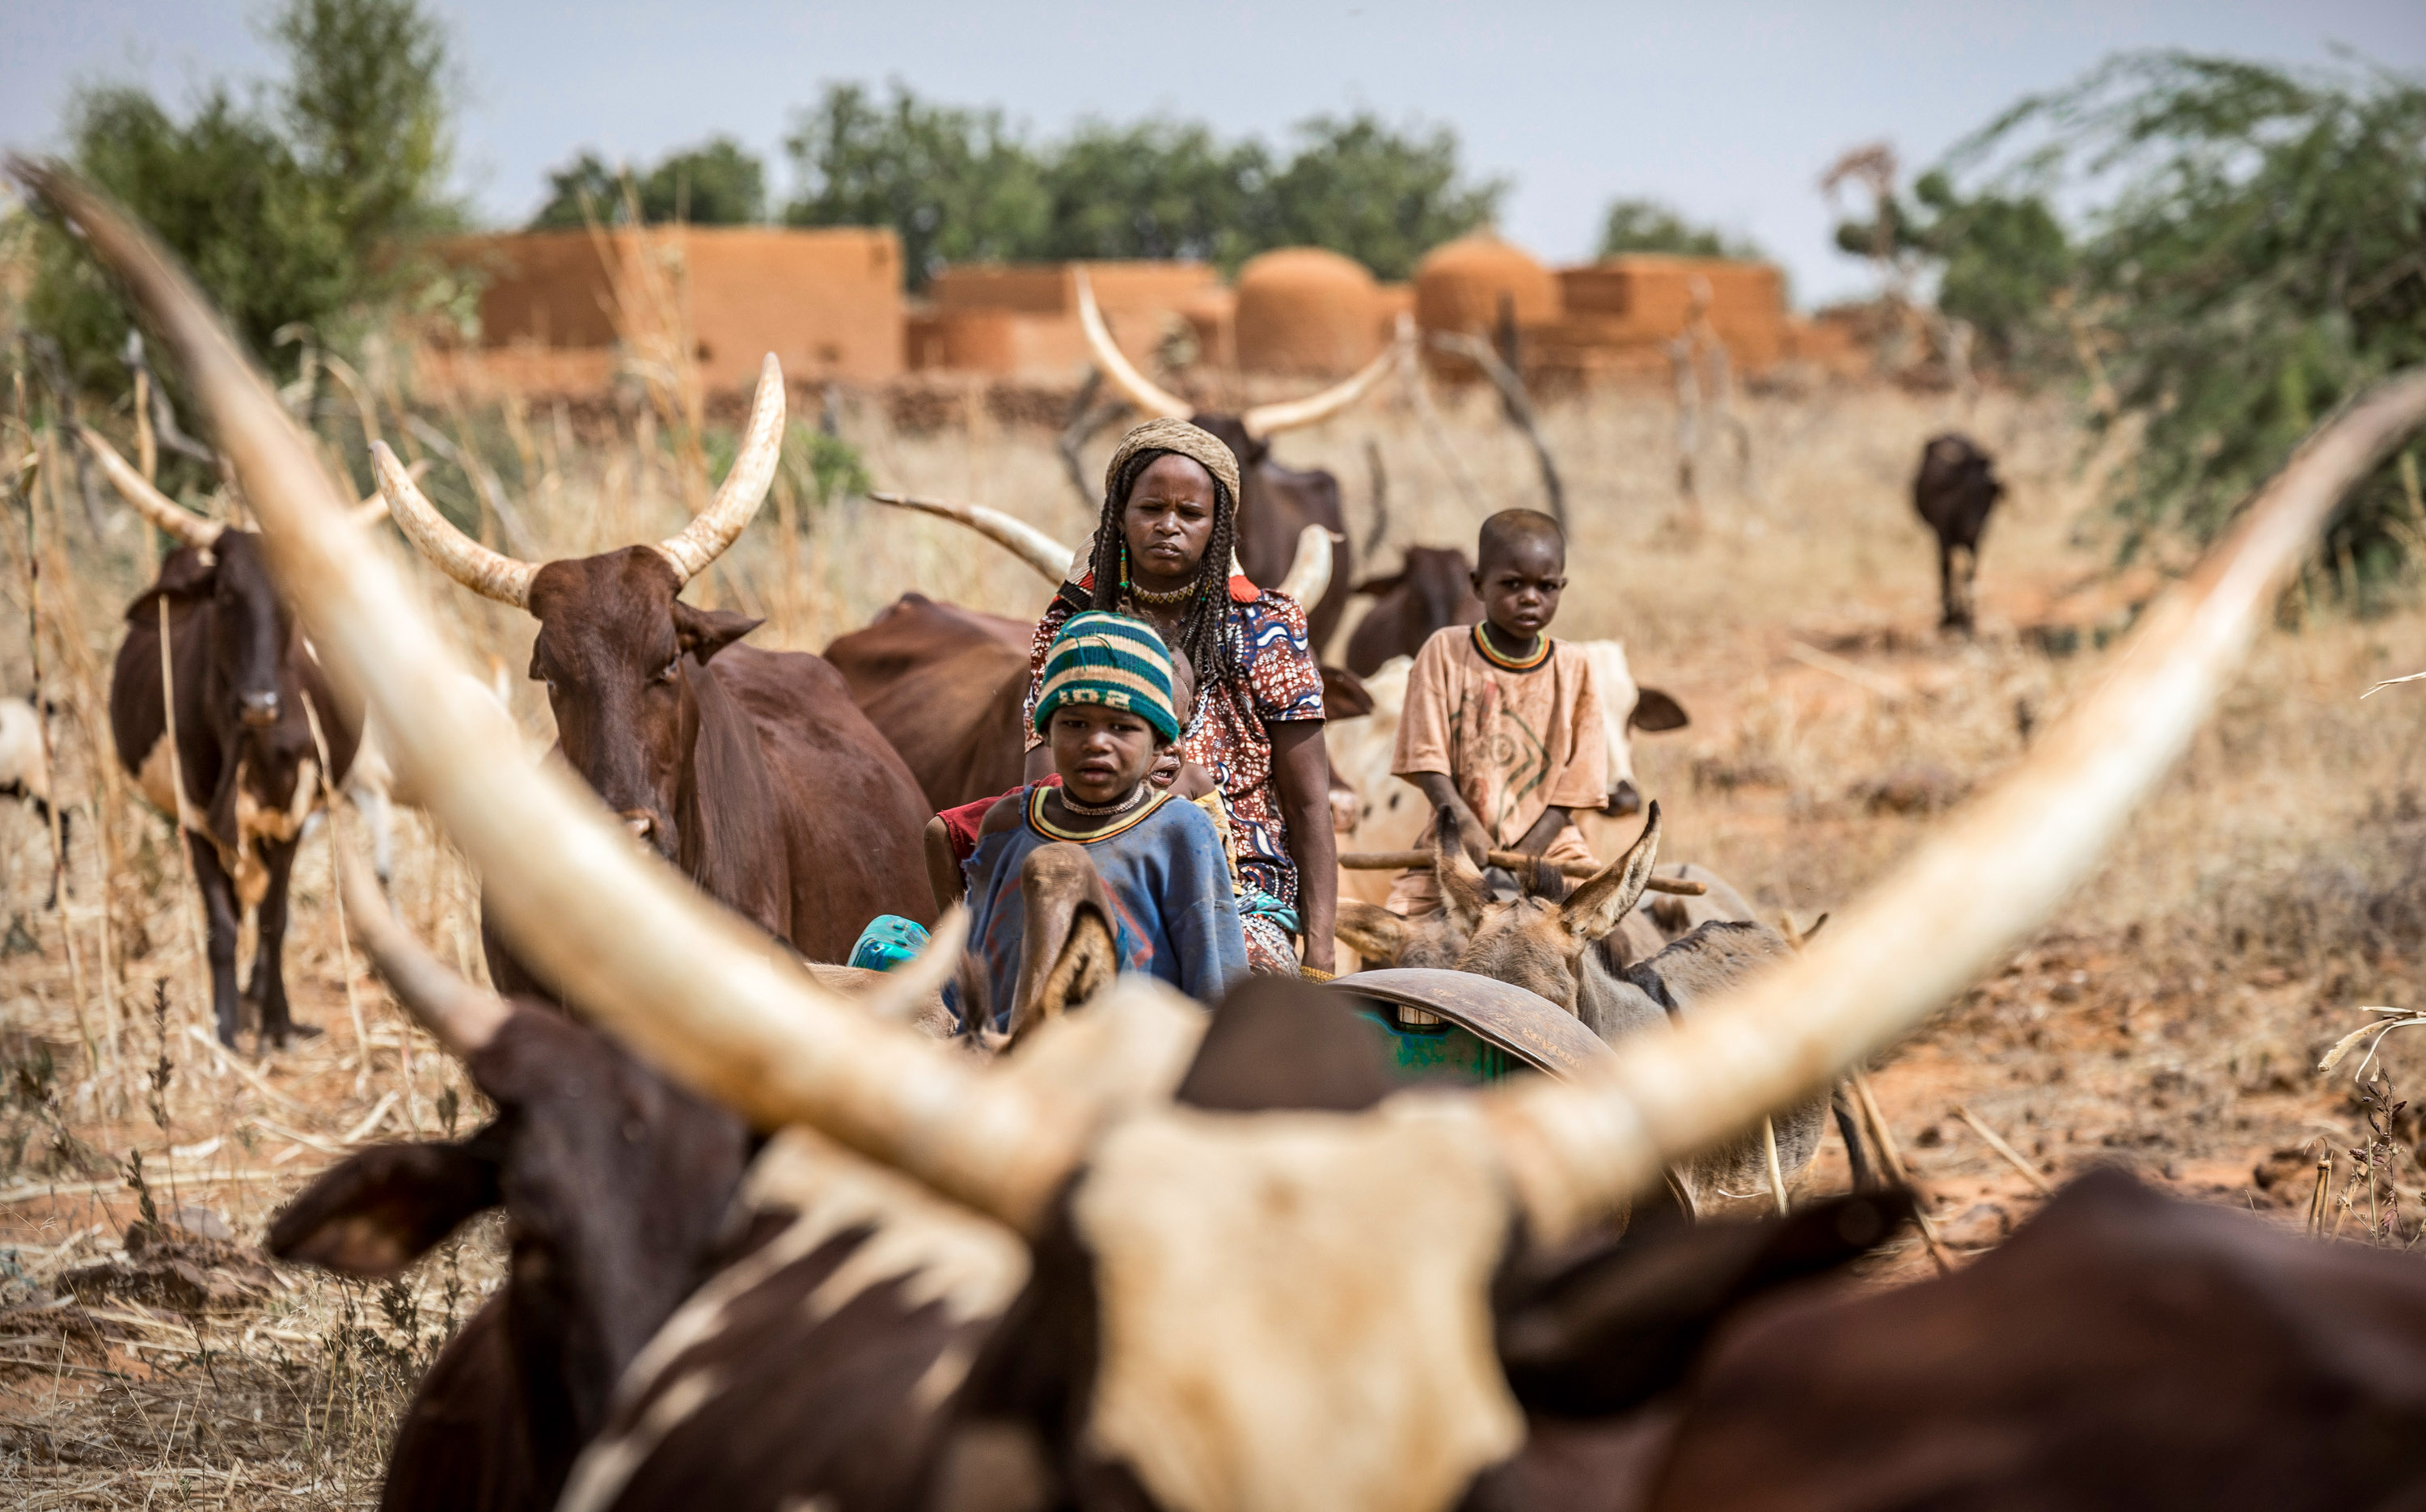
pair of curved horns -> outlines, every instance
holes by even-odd
[[[493,706],[429,651],[444,642],[396,574],[353,528],[307,442],[189,283],[146,236],[62,172],[11,160],[33,193],[70,218],[167,337],[208,409],[263,522],[271,555],[328,662],[361,689],[395,734],[398,761],[486,877],[510,940],[615,1034],[680,1080],[768,1126],[800,1120],[951,1198],[1033,1233],[1096,1133],[1098,1117],[865,1016],[771,954],[662,862],[638,853],[593,796],[561,775],[509,758],[511,732]],[[2196,571],[2149,610],[2103,685],[2050,727],[2020,767],[1957,814],[1798,957],[1668,1034],[1630,1042],[1605,1072],[1468,1095],[1531,1234],[1553,1243],[1660,1181],[1663,1168],[1810,1093],[1947,1001],[2032,928],[2080,877],[2191,738],[2277,588],[2343,492],[2426,418],[2426,369],[2385,380],[2311,437]]]
[[[1056,587],[1065,581],[1075,582],[1086,570],[1086,543],[1070,550],[1034,526],[986,506],[927,499],[887,491],[873,491],[868,496],[876,502],[956,522],[1004,547]],[[1321,525],[1309,524],[1302,530],[1293,561],[1278,589],[1306,606],[1320,599],[1328,587],[1334,569],[1334,540],[1342,539]],[[1236,575],[1239,570],[1234,553],[1231,571]]]
[[[702,571],[737,539],[766,498],[779,462],[785,414],[784,386],[779,362],[771,352],[763,362],[748,425],[734,464],[711,503],[681,533],[651,545],[675,571],[678,588]],[[371,443],[373,464],[389,512],[421,553],[456,581],[489,599],[527,608],[531,585],[540,566],[488,548],[461,533],[428,501],[384,441]]]
[[[90,427],[79,425],[77,434],[83,445],[96,458],[115,490],[145,521],[183,545],[208,549],[227,527],[225,523],[205,519],[176,504],[148,480]],[[367,528],[386,517],[389,508],[383,496],[375,494],[359,502],[352,516],[357,526]],[[411,473],[416,476],[426,464],[415,462]]]
[[[1251,407],[1239,416],[1243,427],[1253,439],[1263,440],[1281,431],[1318,424],[1358,401],[1389,372],[1412,339],[1412,326],[1403,320],[1391,346],[1361,370],[1331,388],[1302,399]],[[1196,407],[1148,380],[1112,341],[1083,267],[1072,268],[1081,325],[1099,370],[1132,407],[1149,417],[1187,420],[1196,413]]]

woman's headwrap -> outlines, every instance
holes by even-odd
[[[1165,450],[1185,456],[1204,466],[1225,490],[1233,509],[1239,503],[1241,484],[1238,461],[1227,444],[1214,435],[1187,421],[1164,418],[1149,421],[1129,431],[1113,453],[1106,472],[1105,486],[1108,498],[1117,490],[1124,469],[1140,453]]]
[[[1039,735],[1046,733],[1052,714],[1065,703],[1091,704],[1130,713],[1145,720],[1164,742],[1176,741],[1180,732],[1173,706],[1172,659],[1155,629],[1135,619],[1102,611],[1075,613],[1063,625],[1047,650],[1041,686],[1032,719]]]

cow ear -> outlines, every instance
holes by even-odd
[[[1334,666],[1322,666],[1318,668],[1321,679],[1326,717],[1332,719],[1354,718],[1370,715],[1374,707],[1372,696],[1359,676],[1347,668]]]
[[[1377,905],[1363,900],[1348,899],[1337,903],[1334,930],[1335,938],[1354,950],[1370,966],[1395,966],[1409,939],[1409,921]]]
[[[1785,1220],[1760,1224],[1646,1224],[1640,1220],[1619,1244],[1605,1244],[1529,1276],[1511,1276],[1497,1330],[1498,1349],[1511,1389],[1527,1409],[1559,1416],[1596,1419],[1627,1410],[1675,1386],[1684,1378],[1708,1339],[1730,1315],[1775,1289],[1832,1273],[1891,1239],[1911,1217],[1911,1194],[1896,1189],[1854,1194],[1800,1208]]]
[[[355,1155],[321,1176],[273,1220],[264,1247],[277,1258],[306,1262],[354,1278],[381,1280],[401,1272],[464,1221],[502,1200],[494,1158],[466,1143],[381,1145]]]
[[[1688,714],[1674,698],[1658,689],[1643,687],[1639,689],[1637,702],[1627,720],[1629,728],[1649,732],[1660,732],[1684,728],[1690,722]]]
[[[677,601],[673,605],[673,616],[679,647],[704,664],[728,645],[758,627],[764,620],[722,610],[704,609]]]
[[[214,588],[218,563],[216,554],[205,548],[184,547],[174,552],[163,562],[156,587],[160,591],[180,596],[209,592]]]
[[[1406,573],[1402,571],[1385,576],[1370,577],[1356,584],[1350,590],[1352,595],[1379,596],[1394,590],[1405,581]]]

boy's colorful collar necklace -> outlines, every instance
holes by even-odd
[[[1525,657],[1512,657],[1501,651],[1496,647],[1486,630],[1486,621],[1477,621],[1472,628],[1472,637],[1479,651],[1487,661],[1502,668],[1523,671],[1537,668],[1549,658],[1552,651],[1552,640],[1546,634],[1537,635],[1533,651]]]

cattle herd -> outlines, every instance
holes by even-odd
[[[1604,1066],[1453,1090],[1393,1083],[1341,992],[1266,978],[1238,987],[1208,1015],[1151,982],[1073,972],[1013,1048],[938,1040],[935,995],[964,938],[960,915],[937,918],[917,840],[930,813],[1016,784],[1027,626],[910,594],[817,656],[749,646],[750,619],[685,603],[684,587],[743,533],[770,482],[784,421],[784,377],[768,359],[735,464],[710,506],[675,538],[545,564],[499,555],[449,525],[384,446],[374,453],[385,512],[447,578],[529,614],[562,762],[528,761],[489,686],[464,670],[262,378],[167,254],[62,169],[11,160],[31,198],[69,224],[177,360],[260,529],[219,528],[181,510],[89,437],[107,475],[176,546],[129,612],[110,701],[120,759],[184,833],[206,898],[217,1024],[231,1044],[250,1009],[266,1043],[298,1034],[279,971],[286,887],[302,823],[365,761],[427,807],[480,871],[493,992],[439,964],[349,863],[348,913],[396,999],[464,1068],[497,1115],[468,1138],[363,1150],[315,1180],[272,1224],[271,1251],[365,1279],[396,1276],[474,1214],[503,1206],[513,1236],[508,1277],[424,1378],[391,1453],[386,1507],[968,1509],[2383,1507],[2426,1505],[2426,1279],[2413,1256],[2309,1240],[2103,1174],[2075,1182],[2007,1245],[1950,1276],[1887,1291],[1822,1284],[1899,1233],[1913,1198],[1875,1183],[1760,1220],[1712,1214],[1790,1181],[1819,1148],[1834,1085],[2028,936],[2183,748],[2280,583],[2342,492],[2426,418],[2426,373],[2396,376],[2322,426],[2028,759],[1808,942],[1778,934],[1709,873],[1658,864],[1659,808],[1639,790],[1627,738],[1687,721],[1608,641],[1589,647],[1611,720],[1609,813],[1644,819],[1627,853],[1586,878],[1482,872],[1386,768],[1410,653],[1435,629],[1479,617],[1461,553],[1409,546],[1395,575],[1358,583],[1335,480],[1274,462],[1269,439],[1355,402],[1399,353],[1323,395],[1233,416],[1194,413],[1123,360],[1081,289],[1099,367],[1137,410],[1189,416],[1237,449],[1245,476],[1238,565],[1305,602],[1320,647],[1356,592],[1374,600],[1326,682],[1343,849],[1431,851],[1446,907],[1417,922],[1350,901],[1339,928],[1369,965],[1449,968],[1531,991],[1616,1048]],[[1915,502],[1941,540],[1946,624],[1966,630],[1980,529],[2001,487],[1975,444],[1943,436],[1926,448]],[[880,911],[935,925],[928,953],[889,975],[827,968]],[[995,538],[1058,583],[1074,553],[1016,520],[927,505]],[[0,724],[16,780],[44,797],[14,713]],[[237,989],[237,922],[256,910],[261,954]]]

